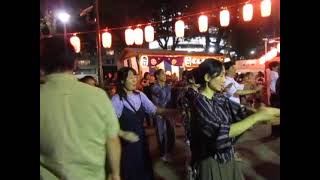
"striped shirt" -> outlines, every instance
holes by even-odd
[[[220,163],[225,163],[232,159],[234,155],[234,148],[233,146],[234,138],[229,137],[230,125],[235,122],[241,120],[246,116],[243,110],[240,105],[230,100],[222,94],[216,94],[212,99],[208,99],[208,98],[201,94],[197,94],[194,99],[193,106],[193,111],[191,123],[191,147],[193,159],[195,161],[204,159],[210,156],[212,157]]]

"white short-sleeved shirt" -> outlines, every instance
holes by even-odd
[[[270,71],[270,87],[271,93],[276,93],[276,84],[277,80],[279,77],[278,72],[274,71]]]
[[[239,84],[238,82],[234,80],[234,78],[227,76],[226,77],[224,86],[227,87],[231,82],[232,86],[227,90],[226,95],[229,99],[240,104],[240,99],[237,95],[236,97],[235,94],[238,90],[242,90],[244,89],[244,85],[243,84]]]

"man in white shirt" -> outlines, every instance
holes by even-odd
[[[240,104],[240,99],[238,95],[237,96],[236,92],[244,89],[244,84],[240,84],[236,81],[235,80],[233,77],[227,76],[226,75],[225,81],[225,85],[224,85],[226,89],[226,94],[229,98],[231,100]]]
[[[234,62],[230,61],[225,63],[224,63],[226,74],[224,88],[225,86],[225,92],[227,97],[229,97],[229,99],[240,104],[240,100],[239,96],[244,95],[254,94],[259,92],[261,89],[261,87],[255,88],[257,89],[244,90],[244,85],[242,84],[240,84],[236,81],[235,81],[234,77],[236,73],[235,67],[234,66]]]
[[[275,94],[276,92],[276,83],[279,77],[278,70],[279,72],[279,63],[277,62],[272,62],[272,64],[271,62],[269,66],[270,72],[270,90],[271,94]]]

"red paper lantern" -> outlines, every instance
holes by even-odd
[[[80,52],[81,46],[80,40],[78,36],[77,37],[75,33],[70,39],[70,42],[74,48],[76,53],[79,53]]]
[[[271,15],[271,0],[262,0],[261,5],[261,16],[263,17],[267,17]]]
[[[153,42],[154,40],[154,28],[150,25],[149,25],[145,27],[145,41],[148,42]]]
[[[243,20],[246,21],[251,21],[253,17],[253,5],[251,4],[247,4],[243,6]]]
[[[107,32],[103,32],[105,33],[102,33],[102,44],[104,48],[110,48],[112,44],[112,37],[111,33]]]
[[[178,20],[175,24],[175,31],[176,37],[184,37],[184,29],[185,25],[183,21],[182,20]]]
[[[198,20],[199,31],[202,32],[206,32],[208,28],[208,17],[204,15],[201,15]]]
[[[223,27],[227,27],[229,25],[230,19],[230,15],[229,11],[225,9],[225,10],[220,11],[220,25]]]
[[[125,30],[125,40],[126,44],[130,46],[131,45],[133,45],[135,40],[134,35],[134,31],[130,28],[129,28]]]
[[[142,45],[143,43],[143,30],[140,28],[136,28],[134,31],[134,41],[136,45]]]

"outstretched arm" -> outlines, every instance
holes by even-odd
[[[255,115],[252,115],[248,117],[243,120],[236,123],[233,123],[230,127],[229,136],[231,137],[235,137],[241,134],[251,127],[255,124],[257,123],[257,119],[256,119]]]
[[[237,95],[241,95],[241,96],[245,95],[254,94],[258,92],[260,90],[256,89],[253,89],[255,90],[237,90],[235,94]]]
[[[240,135],[255,124],[259,122],[267,121],[271,121],[276,119],[280,117],[280,109],[276,108],[265,107],[261,107],[258,112],[249,116],[243,120],[239,122],[235,123],[232,124],[230,128],[229,135],[230,137],[234,137]]]

